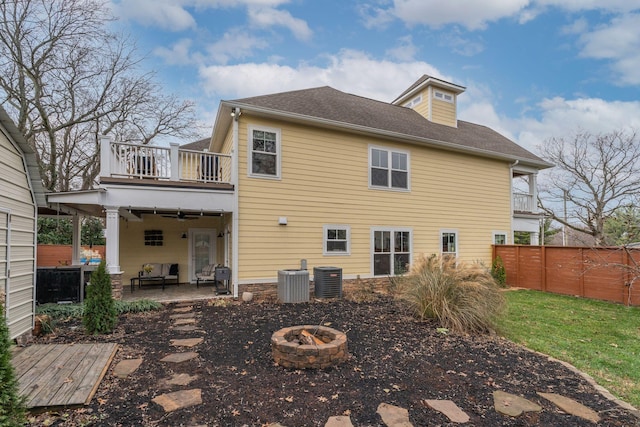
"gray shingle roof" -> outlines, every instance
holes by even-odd
[[[181,145],[180,147],[181,149],[185,149],[197,151],[202,151],[205,149],[209,149],[211,139],[212,138],[208,137],[200,140],[185,144]]]
[[[454,149],[462,149],[466,151],[484,151],[504,157],[529,161],[541,167],[549,166],[546,162],[488,127],[459,120],[457,128],[431,122],[412,109],[343,92],[327,86],[233,100],[226,103],[250,109],[255,108],[268,112],[290,114],[302,119],[327,121],[348,127],[358,127],[360,131],[391,133],[421,142],[436,144]]]

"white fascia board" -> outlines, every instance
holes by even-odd
[[[161,209],[175,210],[180,209],[198,211],[219,211],[230,212],[233,208],[233,191],[225,191],[159,187],[145,187],[105,185],[98,190],[64,193],[53,193],[48,195],[48,202],[54,204],[81,204],[103,206],[114,206],[139,209]]]
[[[221,211],[230,212],[233,208],[233,191],[224,191],[161,187],[157,188],[151,187],[119,186],[103,185],[106,190],[103,197],[102,206],[115,206],[148,209],[179,209],[199,211]]]

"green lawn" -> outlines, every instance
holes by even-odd
[[[620,398],[640,409],[640,307],[630,307],[604,302],[532,291],[510,291],[505,293],[508,303],[507,313],[500,322],[501,334],[512,341],[570,363],[593,377],[600,384]]]

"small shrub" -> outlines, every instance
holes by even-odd
[[[87,332],[92,335],[97,334],[111,333],[115,327],[117,320],[117,315],[111,289],[111,279],[109,275],[106,271],[106,266],[103,260],[97,269],[91,274],[91,285],[87,287],[87,296],[85,300],[84,307],[83,323]]]
[[[410,273],[403,277],[399,285],[399,298],[407,302],[414,315],[421,319],[434,318],[444,327],[453,332],[464,333],[486,333],[495,331],[496,322],[504,307],[504,298],[489,271],[479,264],[457,263],[452,257],[444,259],[433,255],[416,261]]]
[[[355,283],[354,290],[350,292],[345,294],[345,299],[357,303],[365,303],[375,301],[377,298],[374,285],[372,281],[363,280],[358,276]]]
[[[83,318],[85,309],[85,304],[62,304],[48,303],[36,307],[36,314],[49,316],[52,322]],[[162,304],[156,301],[145,299],[133,301],[114,301],[114,305],[117,315],[129,313],[137,313],[162,309]]]
[[[48,304],[43,304],[36,307],[36,314],[49,316],[54,321],[67,321],[76,318],[82,318],[84,311],[84,304],[66,304],[46,303]]]
[[[18,391],[18,384],[11,361],[11,343],[9,337],[9,332],[4,313],[4,296],[0,294],[0,426],[6,426],[10,427],[17,426],[23,426],[26,420],[25,415],[24,399],[19,396]]]
[[[117,314],[136,313],[159,310],[163,307],[162,304],[156,301],[145,299],[140,300],[132,301],[115,301],[115,309]]]
[[[491,272],[492,277],[493,277],[498,285],[503,288],[507,287],[506,282],[506,270],[503,262],[501,256],[496,256],[492,263]]]

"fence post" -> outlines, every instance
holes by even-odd
[[[579,248],[580,269],[579,284],[580,296],[585,298],[584,283],[584,277],[586,273],[584,256],[584,252],[583,248]]]
[[[541,291],[546,292],[546,270],[547,272],[546,265],[546,248],[544,245],[540,247],[541,249],[541,257],[540,255],[541,261]]]
[[[515,275],[516,287],[520,287],[519,279],[520,255],[520,247],[516,245],[515,248],[515,257],[516,263]]]
[[[624,248],[622,258],[622,264],[624,265],[623,284],[623,290],[622,294],[623,300],[623,304],[627,306],[631,306],[631,297],[630,274],[630,262],[628,250],[625,246]]]

